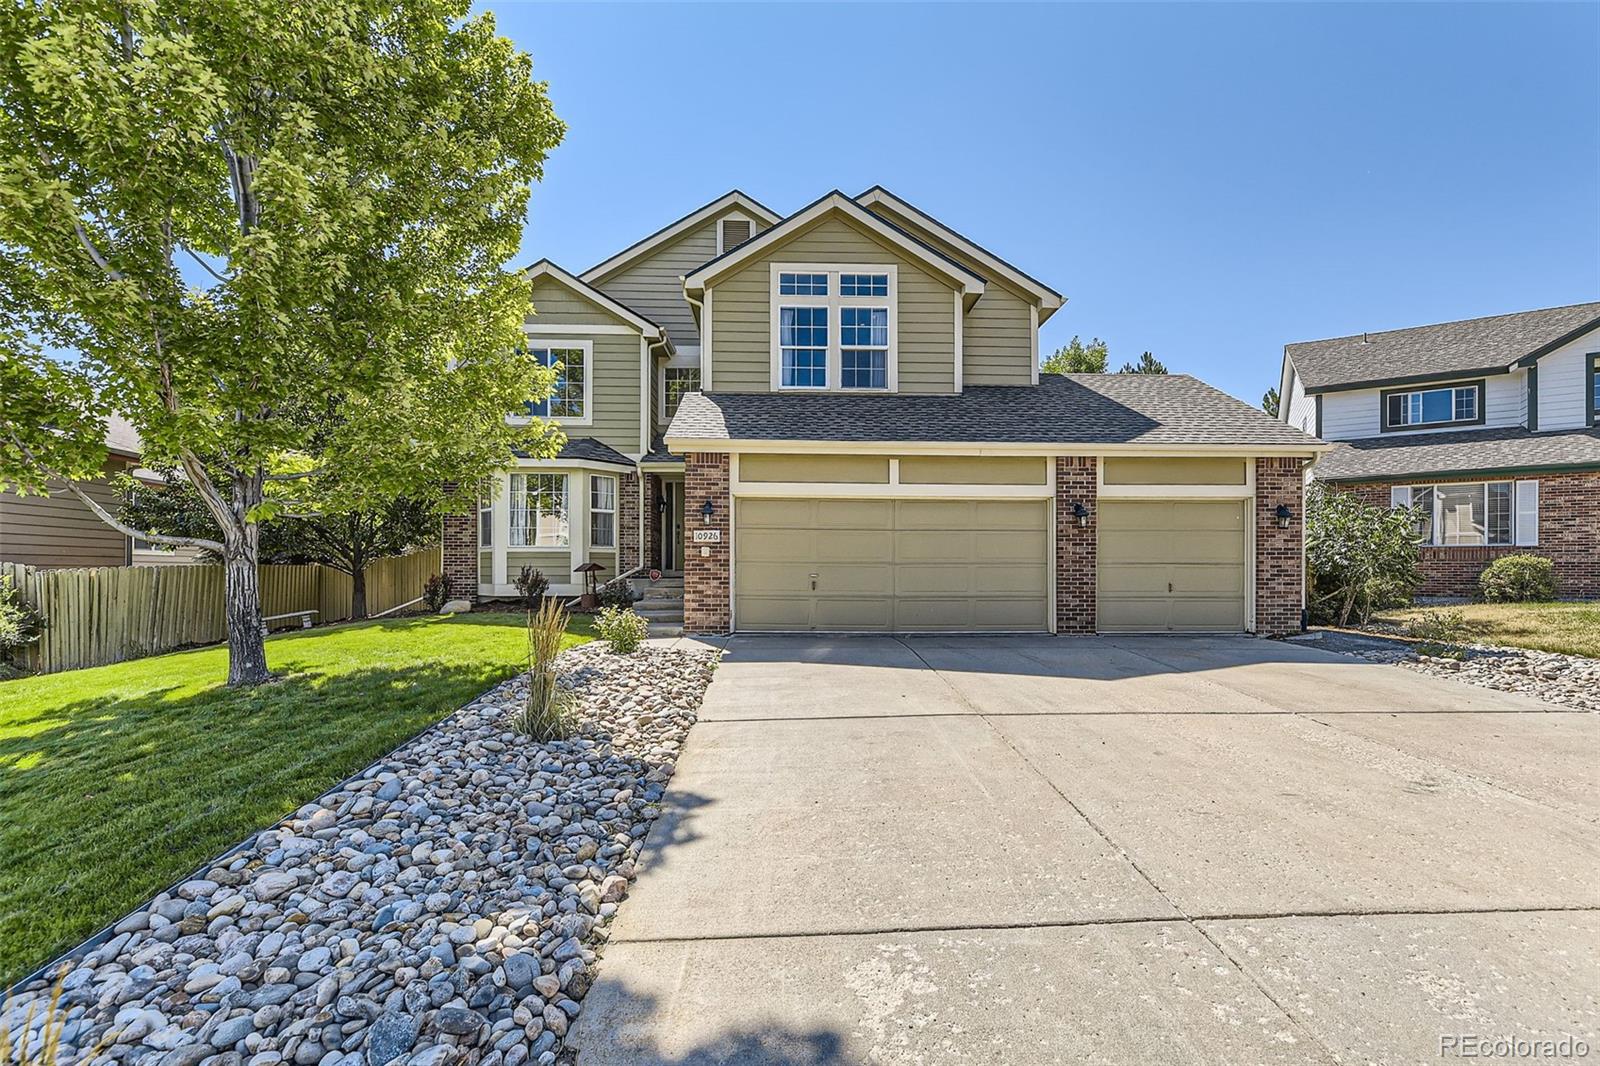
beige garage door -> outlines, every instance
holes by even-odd
[[[740,499],[735,514],[735,628],[744,631],[1041,631],[1047,627],[1048,552],[1048,505],[1047,501]]]
[[[1188,632],[1242,631],[1245,627],[1245,505],[1243,501],[1101,501],[1098,528],[1098,629],[1109,632]]]

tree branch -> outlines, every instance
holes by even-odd
[[[289,472],[263,475],[263,480],[276,482],[301,480],[315,477],[327,472],[327,468],[319,467],[302,472]]]
[[[193,259],[217,280],[224,283],[228,283],[234,280],[232,276],[219,272],[215,269],[187,245],[180,242],[179,246]]]
[[[81,221],[76,215],[76,209],[74,205],[73,227],[79,241],[96,265],[109,275],[114,280],[119,281],[124,280],[125,276],[122,272],[111,266],[109,262],[101,253],[91,240]]]

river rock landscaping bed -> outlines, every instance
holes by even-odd
[[[1342,647],[1325,643],[1325,647],[1374,662],[1391,663],[1423,673],[1505,691],[1521,693],[1551,704],[1600,712],[1600,659],[1483,644],[1461,645],[1458,650],[1461,657],[1429,654],[1401,641],[1372,641],[1370,646]]]
[[[578,699],[579,731],[571,739],[540,744],[511,732],[510,719],[527,689],[524,677],[500,685],[196,876],[118,922],[110,939],[74,953],[62,983],[62,1061],[177,1066],[512,1066],[553,1063],[593,977],[597,946],[602,945],[716,663],[714,653],[649,646],[620,657],[596,642],[562,653],[560,675]],[[58,971],[15,991],[3,1022],[17,1035],[34,1008],[36,1031]]]

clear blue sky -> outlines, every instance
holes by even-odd
[[[1114,365],[1149,348],[1174,371],[1191,372],[1252,403],[1276,380],[1284,342],[1600,299],[1600,5],[674,5],[511,4],[490,2],[502,29],[530,53],[570,131],[534,193],[522,262],[545,256],[578,271],[734,186],[786,214],[836,186],[851,195],[879,182],[1067,295],[1069,302],[1041,331],[1046,353],[1076,333],[1108,340]]]

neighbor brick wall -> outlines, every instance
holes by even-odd
[[[626,573],[642,565],[641,548],[641,507],[639,474],[629,473],[620,477],[619,482],[618,544],[619,548],[617,567],[619,573]]]
[[[728,632],[731,626],[730,575],[731,537],[730,532],[729,455],[714,453],[690,453],[685,458],[685,569],[684,630],[692,634],[719,634]],[[694,544],[691,530],[720,529],[721,542],[707,545]],[[712,501],[715,509],[712,519],[708,524],[699,512],[707,498]]]
[[[1056,521],[1056,629],[1058,633],[1094,633],[1096,625],[1096,596],[1097,458],[1092,456],[1060,456],[1055,461]],[[1088,527],[1079,527],[1073,513],[1074,505],[1081,502],[1090,508],[1091,515]]]
[[[1419,550],[1419,568],[1424,578],[1418,596],[1477,597],[1479,574],[1495,559],[1510,554],[1535,554],[1552,559],[1560,597],[1582,599],[1600,597],[1600,471],[1539,475],[1539,544],[1535,546],[1427,546]],[[1412,484],[1411,480],[1391,482],[1335,483],[1330,488],[1353,492],[1372,505],[1389,507],[1391,484]],[[1463,479],[1415,479],[1418,484],[1477,483],[1495,478],[1478,477]],[[1532,480],[1531,476],[1516,478],[1509,475],[1501,480]]]
[[[1255,459],[1256,591],[1255,632],[1265,635],[1284,635],[1300,631],[1303,600],[1303,538],[1304,520],[1302,459],[1282,457],[1264,457]],[[1278,528],[1275,509],[1281,504],[1287,505],[1293,513],[1288,528]]]
[[[468,499],[456,509],[448,510],[442,518],[442,573],[449,583],[450,598],[477,601],[479,569],[478,521],[476,500]],[[448,493],[454,486],[447,486]]]

